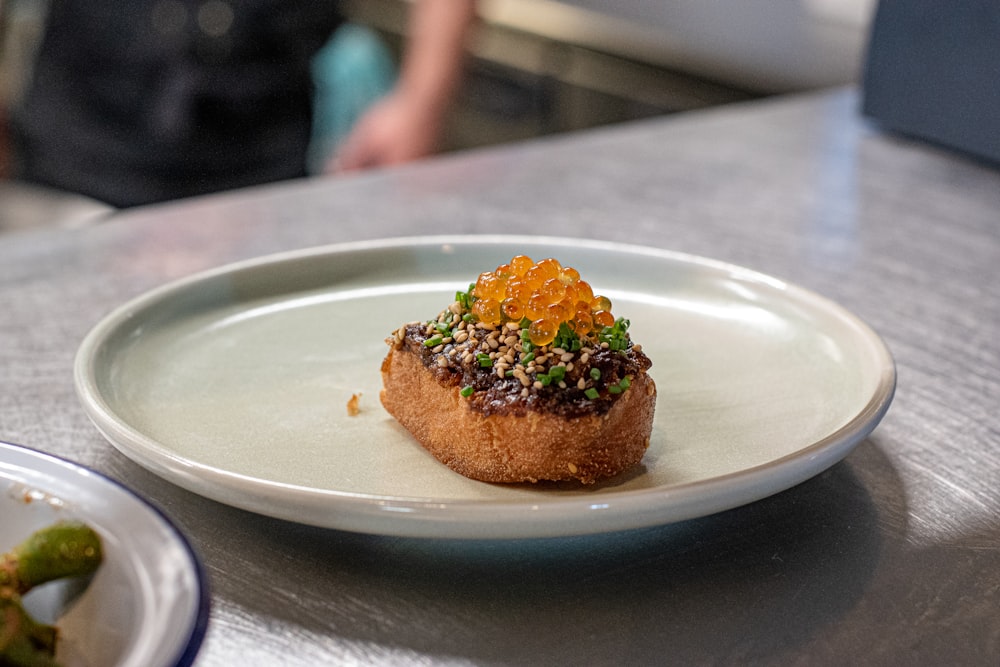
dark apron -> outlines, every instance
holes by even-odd
[[[312,107],[311,57],[327,42],[340,21],[337,3],[326,0],[51,0],[46,30],[41,43],[31,85],[11,119],[18,176],[27,180],[84,194],[118,206],[130,206],[304,176]]]

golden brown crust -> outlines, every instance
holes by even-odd
[[[460,395],[460,387],[441,384],[417,355],[403,347],[393,346],[382,363],[383,387],[380,397],[385,408],[436,458],[455,471],[470,478],[488,482],[521,482],[576,480],[587,483],[619,474],[639,462],[647,449],[652,426],[656,394],[655,383],[644,371],[632,378],[631,388],[621,394],[608,412],[568,418],[543,411],[530,411],[526,415],[496,414],[485,416]]]

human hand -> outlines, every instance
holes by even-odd
[[[429,155],[437,149],[441,132],[440,114],[428,108],[399,90],[381,100],[361,117],[326,166],[326,173],[338,173],[376,167],[396,165]]]

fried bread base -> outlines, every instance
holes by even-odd
[[[466,477],[486,482],[501,483],[578,480],[586,484],[620,474],[640,461],[648,447],[653,421],[656,396],[655,382],[644,372],[635,375],[629,389],[621,394],[607,413],[568,418],[540,410],[529,410],[526,415],[498,414],[484,415],[461,396],[459,387],[442,385],[416,354],[401,347],[392,347],[382,364],[383,388],[380,394],[382,404],[418,442],[443,464]]]

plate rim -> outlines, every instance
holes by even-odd
[[[175,279],[135,296],[103,316],[82,341],[74,360],[74,385],[87,416],[107,441],[133,461],[182,488],[216,501],[272,517],[327,528],[374,534],[418,537],[503,539],[565,536],[613,532],[691,519],[734,508],[783,491],[816,475],[841,460],[877,427],[893,400],[897,379],[895,361],[884,339],[858,315],[817,292],[740,265],[674,250],[615,242],[539,235],[464,235],[404,236],[321,245],[277,252],[231,262]],[[819,306],[852,325],[879,359],[877,385],[865,406],[840,427],[819,440],[768,462],[706,479],[673,485],[602,493],[597,504],[583,494],[533,505],[530,501],[474,499],[453,501],[429,497],[380,495],[303,486],[245,475],[192,461],[115,418],[111,407],[101,399],[94,377],[97,350],[106,336],[147,306],[198,283],[231,273],[313,257],[415,246],[464,246],[515,245],[529,249],[533,246],[576,248],[600,252],[634,254],[696,265],[759,282]],[[299,508],[334,501],[350,504],[355,516],[322,520],[303,520],[294,509],[273,508],[268,500],[291,493],[299,499]],[[787,476],[784,483],[761,495],[758,486],[776,469],[784,469],[804,460],[814,462]],[[666,493],[677,498],[672,512],[644,512],[644,500]],[[591,503],[591,510],[568,520],[567,508],[575,512]],[[525,516],[499,518],[496,512],[523,512]],[[256,493],[245,494],[250,484]],[[705,496],[716,500],[705,504]],[[331,514],[343,514],[331,507]]]

